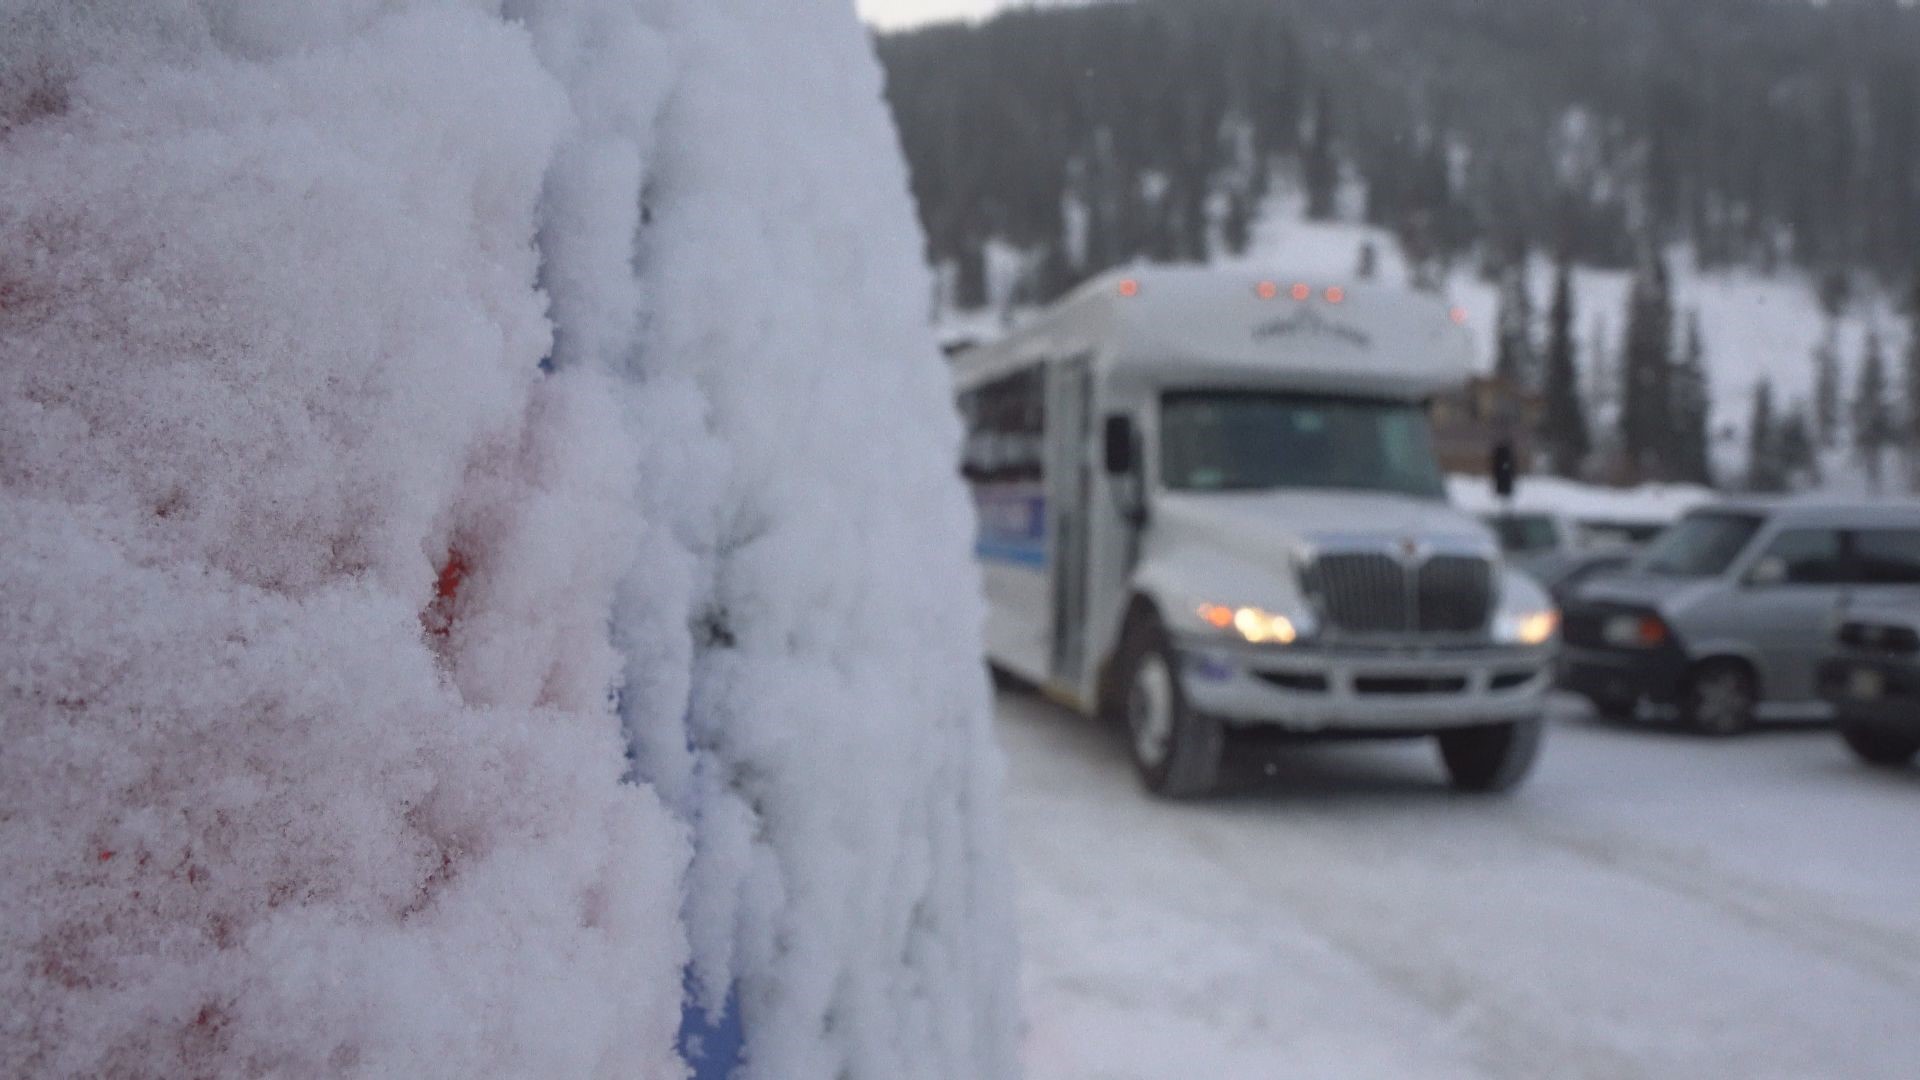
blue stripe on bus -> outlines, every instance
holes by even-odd
[[[1036,546],[992,543],[984,540],[977,543],[975,547],[976,557],[984,561],[999,562],[1031,567],[1045,567],[1049,559],[1044,546]]]

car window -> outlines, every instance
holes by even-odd
[[[1630,558],[1624,555],[1590,561],[1570,574],[1566,580],[1566,586],[1572,586],[1582,584],[1594,578],[1620,571],[1630,563]]]
[[[1767,548],[1762,560],[1779,560],[1784,570],[1783,584],[1845,584],[1849,578],[1842,533],[1831,529],[1797,529],[1781,533]]]
[[[1920,584],[1920,529],[1869,529],[1856,532],[1853,536],[1854,578],[1862,584]]]
[[[1727,571],[1764,525],[1764,519],[1756,515],[1713,512],[1691,514],[1660,535],[1644,556],[1641,569],[1650,574],[1675,577],[1711,577]]]
[[[1496,534],[1504,551],[1515,554],[1554,550],[1558,545],[1557,527],[1553,519],[1545,515],[1525,514],[1497,514],[1485,516],[1484,520]]]

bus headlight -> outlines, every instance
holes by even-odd
[[[1498,644],[1534,647],[1546,645],[1554,639],[1559,632],[1561,621],[1560,613],[1554,609],[1547,609],[1524,612],[1503,612],[1495,619],[1493,637]]]
[[[1260,608],[1248,606],[1235,607],[1213,604],[1201,604],[1195,611],[1203,623],[1219,631],[1235,633],[1249,643],[1291,645],[1300,639],[1306,629],[1298,620]]]

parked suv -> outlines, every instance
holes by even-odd
[[[1799,501],[1728,502],[1692,512],[1656,541],[1623,575],[1590,582],[1567,604],[1561,685],[1587,696],[1604,712],[1676,718],[1707,734],[1731,734],[1762,718],[1831,719],[1834,709],[1819,693],[1820,664],[1829,656],[1842,602],[1875,603],[1878,596],[1904,594],[1920,583],[1920,503],[1842,504]]]
[[[1911,590],[1901,597],[1887,596],[1873,603],[1850,605],[1837,634],[1838,653],[1821,668],[1821,691],[1837,709],[1840,733],[1855,754],[1870,765],[1901,766],[1920,756],[1920,590]]]

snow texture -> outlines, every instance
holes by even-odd
[[[2,0],[0,15],[0,795],[0,1071],[5,1076],[676,1076],[682,969],[691,961],[710,1005],[738,986],[754,1077],[1000,1076],[1014,1071],[1011,926],[963,495],[951,473],[958,433],[923,312],[929,289],[876,66],[851,10],[835,0],[556,0],[550,3],[174,0],[133,6]]]

